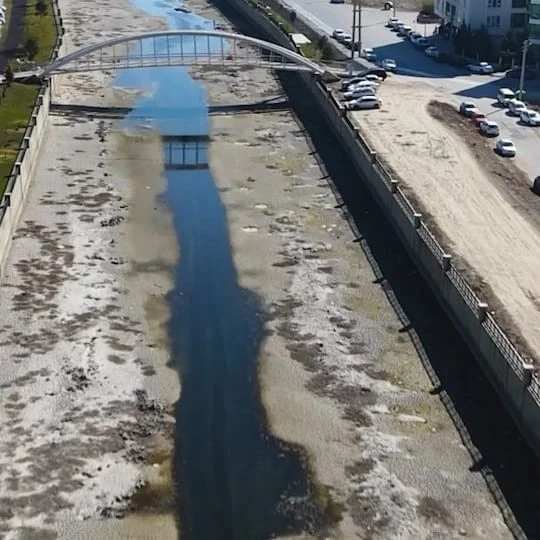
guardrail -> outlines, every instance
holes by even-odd
[[[437,296],[469,345],[484,366],[484,371],[499,393],[517,424],[535,452],[540,456],[540,382],[537,371],[531,359],[520,353],[488,310],[488,304],[482,301],[452,261],[451,255],[445,251],[401,188],[398,181],[379,159],[341,104],[337,101],[330,89],[320,79],[315,85],[318,102],[324,106],[332,109],[331,117],[336,131],[344,141],[355,141],[351,156],[355,158],[356,167],[362,154],[363,166],[358,166],[375,196],[386,210],[390,210],[391,220],[396,226],[396,230]],[[280,44],[285,45],[284,36],[293,49],[301,53],[280,21],[273,21],[272,28],[281,31]],[[264,14],[269,24],[266,6],[253,0],[234,0],[237,5],[251,6]]]
[[[18,151],[0,203],[0,270],[3,269],[3,265],[11,244],[12,237],[17,225],[23,206],[26,194],[32,175],[33,167],[47,120],[50,102],[50,88],[49,81],[43,81],[32,108],[29,122],[25,129],[20,147]],[[57,58],[62,44],[62,38],[64,31],[60,9],[56,0],[52,0],[53,13],[57,34],[55,46],[50,56],[51,60]]]

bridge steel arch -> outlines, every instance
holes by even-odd
[[[209,65],[218,66],[242,66],[265,67],[272,69],[309,71],[321,75],[327,72],[326,68],[291,50],[273,43],[240,34],[211,30],[175,30],[143,33],[115,38],[81,48],[33,71],[34,76],[47,77],[56,74],[103,70],[148,67]],[[242,56],[245,47],[238,47],[239,44],[251,45],[263,53],[258,55],[248,54]],[[149,41],[152,45],[150,52],[143,49],[144,41]],[[201,38],[206,38],[207,48],[201,47]],[[185,43],[186,38],[192,38],[192,42]],[[211,47],[211,40],[218,46]],[[123,49],[117,54],[119,45]]]

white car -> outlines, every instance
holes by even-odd
[[[472,73],[485,74],[491,74],[495,71],[492,65],[486,62],[481,62],[477,64],[470,64],[469,63],[468,68]]]
[[[395,23],[399,23],[400,22],[398,18],[392,17],[393,18],[389,18],[386,24],[386,27],[390,27],[389,28],[393,27]]]
[[[497,123],[493,121],[485,120],[479,124],[479,130],[483,135],[490,136],[499,136],[500,131]]]
[[[520,118],[521,122],[529,126],[540,126],[540,115],[537,111],[531,110],[526,109],[520,112]]]
[[[345,31],[340,29],[335,29],[332,33],[332,37],[337,40],[338,40],[338,37],[342,35],[345,35]]]
[[[495,149],[501,156],[506,157],[514,157],[516,154],[516,148],[513,142],[509,139],[498,139]]]
[[[394,59],[384,59],[381,63],[381,67],[388,71],[393,72],[395,73],[397,69],[397,65]]]
[[[398,19],[397,19],[392,23],[391,28],[393,31],[397,31],[399,28],[400,27],[404,25],[405,24]]]
[[[508,105],[509,113],[513,116],[520,116],[521,112],[526,111],[527,109],[526,105],[522,101],[515,99],[511,99],[508,101]]]
[[[364,88],[359,88],[353,91],[346,92],[344,95],[344,100],[347,101],[355,100],[361,97],[366,96],[373,96],[377,93],[374,89],[367,87],[362,87]]]
[[[434,57],[438,54],[439,50],[438,48],[434,46],[429,46],[431,47],[427,47],[424,51],[425,55],[429,57]]]
[[[509,106],[508,105],[509,100],[514,99],[515,99],[515,94],[511,89],[507,88],[500,88],[497,93],[497,102],[505,107]]]
[[[352,110],[367,109],[376,109],[380,108],[381,104],[381,100],[375,96],[363,96],[355,100],[345,103],[345,107]]]
[[[348,35],[345,35],[339,40],[343,45],[349,48],[353,47],[352,46],[352,36]]]
[[[352,41],[352,37],[350,34],[344,33],[337,36],[339,37],[336,38],[338,42],[343,44],[344,43],[347,41],[353,42]]]
[[[376,54],[372,48],[364,48],[361,52],[361,57],[362,57],[369,61],[375,61],[377,56]]]

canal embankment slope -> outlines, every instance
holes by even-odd
[[[172,286],[171,270],[179,256],[168,210],[155,200],[164,187],[161,139],[150,131],[126,132],[119,123],[108,120],[51,115],[19,227],[5,265],[0,294],[3,315],[1,389],[3,406],[0,415],[3,430],[0,473],[2,518],[0,529],[7,537],[121,538],[134,536],[176,538],[170,463],[174,425],[172,408],[180,393],[176,372],[167,366],[169,359],[166,326],[169,317],[165,296]],[[85,44],[117,34],[164,27],[161,21],[142,15],[127,2],[102,1],[90,4],[80,1],[60,2],[66,31],[64,53]],[[113,74],[68,75],[55,83],[55,98],[63,102],[98,104],[129,104],[130,97],[106,88]]]
[[[426,538],[436,532],[446,538],[468,533],[510,539],[501,516],[482,479],[469,471],[469,456],[440,400],[429,393],[432,385],[412,344],[399,330],[401,326],[383,291],[374,282],[373,268],[339,209],[326,173],[318,161],[304,129],[292,111],[212,116],[210,159],[212,173],[226,207],[232,248],[240,286],[257,293],[262,303],[267,335],[259,359],[259,384],[271,431],[277,436],[304,449],[320,501],[338,523],[327,535],[333,538],[351,538],[356,536]],[[274,76],[256,68],[219,73],[203,70],[193,73],[207,88],[210,104],[258,102],[284,93]],[[226,24],[213,9],[190,1],[189,8]]]

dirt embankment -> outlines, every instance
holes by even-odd
[[[488,140],[482,138],[473,128],[462,121],[442,93],[424,85],[400,80],[388,80],[378,90],[384,104],[380,111],[353,112],[359,127],[371,146],[401,181],[407,195],[422,212],[444,247],[450,252],[480,297],[489,300],[491,311],[522,351],[532,358],[540,347],[540,325],[529,324],[538,318],[540,307],[540,286],[537,278],[540,258],[539,200],[525,186],[522,172],[512,163],[495,155]]]

